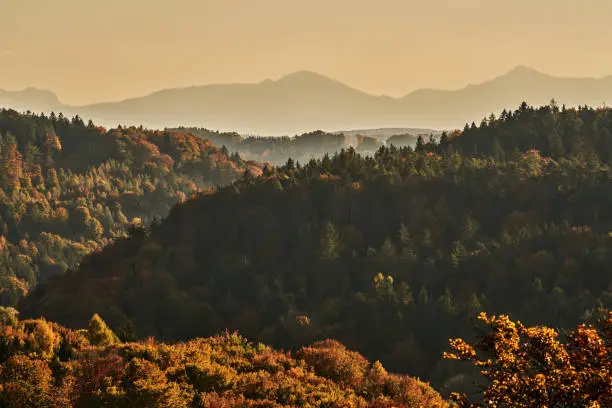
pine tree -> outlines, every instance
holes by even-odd
[[[438,299],[438,305],[443,312],[450,315],[455,315],[457,312],[455,304],[454,298],[451,293],[449,288],[447,287],[444,294]]]
[[[289,157],[286,163],[286,166],[288,170],[294,170],[295,168],[294,162],[292,158],[290,157]]]
[[[412,245],[412,241],[411,236],[407,228],[403,222],[402,222],[398,233],[402,247],[402,248],[407,247],[411,247]]]
[[[2,178],[2,183],[4,188],[13,189],[18,189],[20,186],[20,179],[23,174],[23,157],[19,151],[16,139],[9,133],[2,142],[1,151],[0,174]]]
[[[89,341],[92,345],[99,346],[104,346],[117,343],[118,342],[118,338],[100,317],[98,314],[94,314],[92,318],[90,319],[87,332],[87,337]]]
[[[492,147],[492,157],[497,161],[501,161],[505,160],[505,153],[502,148],[497,137],[496,136],[493,140]]]
[[[425,144],[422,135],[419,135],[417,139],[417,140],[415,148],[415,152],[423,152],[425,149]]]
[[[382,257],[389,260],[394,259],[395,259],[397,255],[397,251],[395,246],[391,240],[390,238],[386,238],[384,241],[380,251]]]
[[[454,248],[451,254],[451,261],[454,267],[457,268],[463,259],[466,257],[467,253],[463,245],[460,241],[456,241],[454,244]]]
[[[447,153],[450,146],[450,140],[447,132],[445,130],[440,137],[439,146],[439,154],[443,154]]]
[[[343,245],[340,239],[339,233],[335,227],[331,222],[327,222],[324,228],[324,232],[320,242],[321,256],[325,259],[331,259],[331,260],[339,258]]]
[[[429,303],[429,296],[426,288],[425,287],[421,287],[419,294],[419,298],[418,301],[420,305],[428,305]]]

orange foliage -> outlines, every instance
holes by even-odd
[[[148,341],[135,343],[94,345],[87,342],[91,329],[76,332],[42,320],[15,321],[0,325],[0,342],[3,352],[0,358],[0,406],[121,406],[164,407],[275,407],[298,406],[375,407],[449,407],[438,394],[421,382],[407,377],[388,374],[379,362],[370,365],[360,354],[347,350],[337,342],[325,341],[303,349],[299,354],[306,359],[294,358],[288,353],[277,352],[268,347],[250,343],[235,333],[170,345]],[[97,316],[100,326],[105,324]]]
[[[489,386],[483,395],[486,405],[471,404],[465,395],[453,394],[452,398],[464,407],[496,406],[529,407],[559,407],[563,406],[598,407],[612,407],[612,312],[595,326],[583,324],[569,334],[567,342],[561,342],[557,331],[547,327],[526,327],[519,322],[513,322],[506,316],[489,316],[481,312],[479,319],[492,329],[483,336],[478,344],[472,346],[459,339],[455,339],[450,342],[453,352],[445,354],[445,358],[471,362],[481,370],[481,374],[489,381]]]

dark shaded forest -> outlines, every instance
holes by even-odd
[[[439,141],[418,139],[415,149],[381,146],[373,156],[362,156],[352,148],[300,164],[291,159],[281,166],[266,166],[260,178],[247,174],[230,186],[203,193],[174,207],[163,221],[132,229],[128,236],[85,258],[80,267],[38,286],[19,308],[26,317],[42,316],[70,327],[83,327],[94,313],[99,313],[122,340],[151,337],[171,341],[212,335],[226,329],[237,330],[247,338],[290,350],[331,337],[393,371],[415,375],[431,381],[441,392],[469,388],[474,373],[441,358],[451,337],[473,338],[474,317],[480,312],[505,314],[526,324],[569,329],[602,314],[612,303],[612,241],[611,188],[612,109],[567,109],[552,104],[538,109],[523,104],[518,109],[440,137]]]
[[[230,183],[247,171],[261,173],[261,165],[227,155],[208,141],[184,133],[151,131],[133,127],[107,130],[90,123],[86,124],[77,116],[71,119],[53,113],[49,117],[0,109],[0,304],[13,305],[34,286],[50,277],[78,267],[80,260],[87,254],[100,249],[118,237],[124,236],[133,225],[148,224],[154,219],[164,217],[173,205],[187,199],[194,193]]]

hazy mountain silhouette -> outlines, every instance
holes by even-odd
[[[493,112],[497,114],[504,109],[515,109],[523,100],[532,105],[548,104],[553,98],[560,104],[571,106],[583,105],[598,106],[612,99],[612,75],[600,79],[590,78],[560,78],[545,74],[526,66],[517,66],[506,74],[476,85],[470,85],[462,89],[452,91],[424,89],[416,91],[400,99],[402,110],[414,119],[412,123],[417,126],[427,123],[439,128],[459,127],[470,121],[478,121]]]
[[[60,110],[69,115],[77,113],[86,119],[91,118],[96,122],[109,126],[120,124],[142,124],[148,127],[200,126],[215,129],[265,135],[295,134],[318,129],[333,131],[343,129],[382,128],[461,128],[466,122],[479,121],[492,112],[498,113],[503,109],[516,108],[523,100],[533,105],[547,104],[552,98],[569,106],[589,104],[597,107],[607,100],[612,101],[612,76],[599,79],[589,78],[557,78],[523,66],[518,66],[505,74],[488,81],[456,90],[420,89],[401,98],[373,96],[316,73],[305,71],[297,72],[275,80],[266,80],[260,83],[211,85],[163,90],[149,95],[125,100],[78,107],[62,105],[52,93],[33,89],[16,92],[0,91],[0,104],[23,110],[43,111]]]
[[[32,88],[27,88],[21,91],[7,91],[0,89],[0,106],[5,106],[20,111],[29,111],[38,112],[50,110],[63,109],[67,107],[61,103],[55,94],[49,91]]]

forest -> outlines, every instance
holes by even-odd
[[[136,128],[102,129],[79,120],[2,111],[3,200],[5,305],[19,309],[5,308],[0,339],[0,373],[11,386],[0,389],[0,398],[63,398],[65,406],[236,406],[312,406],[325,399],[327,406],[392,406],[607,407],[612,403],[612,274],[612,213],[612,109],[562,108],[553,103],[537,108],[525,105],[435,138],[418,137],[414,148],[380,145],[371,156],[351,147],[302,162],[289,157],[282,165],[246,161],[200,136],[180,131],[153,131]],[[65,259],[44,242],[48,233],[86,249]],[[83,367],[104,367],[96,382],[79,389]],[[253,348],[273,354],[274,364],[255,368],[259,357]],[[43,210],[27,208],[32,196],[47,200]],[[38,378],[16,374],[37,366]],[[93,218],[101,224],[99,235],[92,234]],[[45,266],[61,264],[54,257],[65,262],[51,273]],[[178,378],[176,372],[206,372]],[[197,359],[193,367],[183,367],[188,359]],[[115,223],[105,223],[108,208]],[[59,188],[50,182],[55,169]],[[117,222],[117,207],[126,221]],[[103,343],[91,331],[103,332]],[[19,269],[25,259],[29,268]]]
[[[332,340],[318,342],[302,348],[293,354],[275,350],[260,343],[254,343],[235,333],[225,332],[213,337],[172,344],[160,343],[151,338],[140,342],[121,342],[98,315],[91,317],[86,329],[72,330],[44,320],[19,320],[13,311],[2,310],[0,361],[0,407],[144,407],[148,408],[227,407],[288,407],[292,406],[315,407],[422,407],[445,408],[450,406],[428,385],[413,378],[388,373],[378,361],[370,363],[359,354]]]
[[[305,407],[432,408],[506,406],[523,408],[541,406],[608,407],[612,402],[610,375],[610,359],[606,357],[606,346],[612,339],[612,312],[594,325],[583,324],[569,333],[567,343],[559,342],[557,332],[547,327],[529,327],[513,322],[506,316],[491,316],[481,313],[478,317],[487,328],[477,345],[472,346],[459,339],[451,340],[452,352],[444,355],[446,359],[468,361],[481,368],[490,385],[483,388],[484,404],[472,404],[465,394],[453,393],[447,402],[426,383],[411,377],[389,373],[379,361],[371,362],[334,340],[319,341],[291,352],[275,350],[261,343],[254,343],[234,332],[225,331],[215,336],[168,344],[158,342],[154,338],[133,342],[123,342],[97,314],[93,315],[85,329],[71,330],[44,319],[19,319],[17,310],[1,307],[0,315],[0,405],[4,407],[203,407]],[[484,360],[482,352],[496,357]]]
[[[346,148],[353,147],[359,153],[363,155],[373,155],[382,145],[394,145],[398,147],[410,146],[414,148],[418,135],[407,133],[400,133],[388,135],[386,129],[334,133],[324,132],[319,130],[290,137],[286,136],[278,137],[251,136],[245,137],[233,132],[225,132],[213,131],[204,128],[180,127],[168,130],[192,134],[209,140],[215,145],[246,159],[262,162],[269,162],[275,165],[284,165],[289,158],[296,162],[305,163],[312,159],[321,158],[324,154],[332,155]]]
[[[373,156],[363,156],[351,148],[300,164],[291,158],[282,166],[265,166],[260,177],[248,172],[231,185],[203,192],[173,207],[166,219],[135,227],[100,251],[87,256],[77,269],[48,279],[20,303],[20,310],[26,318],[41,316],[69,327],[82,327],[97,312],[124,342],[153,336],[164,342],[212,336],[224,330],[235,330],[249,339],[289,350],[331,338],[396,372],[410,374],[430,381],[443,395],[453,391],[476,392],[472,383],[477,374],[443,358],[450,338],[474,339],[473,327],[478,313],[505,314],[527,325],[545,325],[565,330],[603,317],[612,303],[612,277],[608,271],[612,256],[611,177],[612,109],[564,108],[553,103],[539,108],[524,105],[455,132],[445,133],[437,140],[419,138],[414,149],[381,146]]]
[[[0,116],[0,305],[14,305],[34,286],[52,276],[76,269],[84,256],[103,247],[118,237],[124,236],[133,225],[148,224],[154,219],[165,216],[173,205],[188,198],[194,193],[230,183],[246,171],[261,172],[261,165],[230,156],[203,139],[185,133],[152,131],[132,127],[107,130],[90,123],[86,124],[77,116],[71,119],[52,113],[49,117],[3,109]]]

